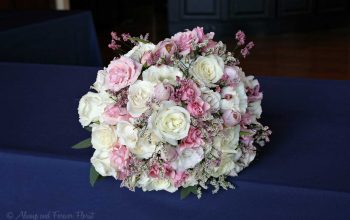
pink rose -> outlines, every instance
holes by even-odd
[[[174,41],[170,39],[166,39],[163,41],[159,42],[156,46],[154,54],[154,59],[156,60],[161,59],[165,59],[166,63],[168,63],[170,62],[170,58],[174,55],[177,50],[177,47]]]
[[[241,119],[241,114],[238,112],[231,110],[226,110],[222,116],[224,123],[225,126],[230,127],[234,126],[240,123]]]
[[[161,172],[161,170],[158,164],[156,163],[152,165],[149,172],[149,176],[153,178],[158,178]]]
[[[224,74],[222,80],[224,80],[226,84],[232,87],[236,88],[238,85],[240,81],[240,77],[237,71],[236,67],[226,66],[225,66],[224,70]]]
[[[201,131],[197,128],[191,126],[187,137],[181,141],[180,146],[182,148],[193,148],[198,147],[204,144],[205,143],[203,139],[202,139],[203,137]]]
[[[105,111],[102,116],[105,123],[111,125],[115,125],[120,121],[128,121],[131,117],[131,115],[129,115],[126,108],[123,108],[113,104],[108,106],[105,109]]]
[[[191,80],[180,80],[180,88],[177,92],[178,95],[182,101],[184,101],[191,102],[191,101],[196,99],[201,95],[201,91],[200,90],[197,86],[196,83]]]
[[[156,85],[154,90],[155,96],[155,97],[158,101],[162,101],[169,100],[172,95],[174,92],[174,87],[172,85],[168,84],[159,84],[157,85]]]
[[[114,148],[113,148],[110,160],[111,160],[111,164],[117,171],[118,175],[118,179],[123,180],[127,177],[128,173],[128,169],[130,161],[129,152],[126,146],[117,144]]]
[[[191,102],[187,105],[187,109],[192,116],[195,117],[201,117],[205,115],[208,111],[210,109],[210,105],[202,100],[201,98],[197,98],[197,99]]]
[[[196,35],[191,31],[188,31],[184,32],[179,32],[175,34],[172,38],[174,41],[178,49],[179,53],[180,54],[184,56],[188,54],[192,51],[192,44],[198,42],[198,39]]]
[[[107,68],[106,83],[109,89],[115,92],[132,84],[136,81],[141,72],[142,66],[140,63],[138,63],[132,59],[127,57],[122,56],[118,59],[111,61]]]

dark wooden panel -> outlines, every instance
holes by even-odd
[[[347,3],[346,0],[318,0],[317,5],[317,12],[320,13],[337,12],[346,11],[347,7]]]
[[[278,8],[278,12],[279,16],[299,15],[312,14],[313,10],[313,0],[282,0],[278,1],[279,5]]]
[[[6,9],[4,10],[8,9],[12,9],[13,8],[13,4],[11,0],[1,0],[0,3],[0,8],[1,10]]]
[[[0,0],[0,9],[11,10],[41,10],[54,9],[54,0],[9,0]]]
[[[178,0],[173,3],[174,4],[180,4],[180,19],[219,19],[220,17],[220,1],[218,0]]]
[[[204,26],[207,31],[215,31],[217,36],[232,36],[232,30],[242,29],[248,33],[261,34],[267,34],[271,33],[276,34],[290,32],[299,32],[320,29],[326,30],[333,28],[342,27],[350,25],[350,13],[349,11],[350,1],[344,0],[218,0],[214,1],[210,0],[168,0],[168,6],[169,30],[172,34],[183,29],[198,26]],[[335,13],[325,13],[328,11],[335,11]],[[317,13],[319,8],[321,12]]]
[[[197,14],[202,15],[209,14],[207,15],[212,15],[216,13],[216,7],[215,0],[204,0],[206,1],[200,0],[185,0],[184,3],[185,14],[191,15],[195,15]]]
[[[273,14],[273,5],[274,1],[272,0],[231,0],[229,1],[230,9],[229,14],[232,19],[239,18],[264,18],[271,17]]]

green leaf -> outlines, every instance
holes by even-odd
[[[132,37],[128,39],[136,41],[143,43],[149,43],[149,41],[141,39],[142,38]]]
[[[91,138],[88,138],[84,140],[73,146],[71,147],[74,149],[80,149],[87,148],[93,145],[91,143]]]
[[[84,129],[90,132],[92,132],[92,128],[87,126],[85,127],[84,128]]]
[[[194,186],[188,186],[190,187],[182,188],[180,193],[181,199],[185,199],[187,197],[192,193],[196,195],[197,195],[197,191],[198,187]]]
[[[93,165],[91,165],[90,170],[90,174],[89,179],[90,177],[90,183],[92,187],[93,187],[95,183],[99,177],[100,175],[95,169]]]
[[[240,136],[245,136],[255,134],[250,132],[245,131],[240,131]]]

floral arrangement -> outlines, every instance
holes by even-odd
[[[261,101],[263,97],[258,80],[251,76],[246,76],[239,66],[238,56],[246,57],[254,45],[253,42],[246,43],[246,36],[241,30],[236,33],[237,46],[233,52],[227,51],[225,43],[213,41],[214,33],[204,33],[203,28],[198,27],[191,30],[177,33],[170,38],[162,41],[155,45],[148,41],[148,35],[137,38],[126,34],[111,33],[112,40],[108,47],[122,54],[112,60],[106,69],[98,71],[96,81],[91,87],[94,91],[90,91],[80,99],[78,110],[80,124],[92,132],[91,137],[77,144],[72,148],[84,148],[92,146],[95,150],[91,160],[90,181],[92,185],[101,177],[111,176],[122,181],[120,185],[133,191],[141,187],[143,191],[162,190],[174,192],[181,188],[181,197],[185,197],[191,193],[201,196],[203,190],[212,184],[214,193],[221,189],[235,188],[227,179],[228,176],[235,176],[253,161],[259,148],[269,141],[270,130],[258,122],[262,112]],[[134,45],[127,53],[123,52],[124,45]],[[240,52],[235,56],[237,48]]]

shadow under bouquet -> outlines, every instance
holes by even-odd
[[[237,43],[235,51],[229,52],[221,41],[213,41],[214,33],[204,33],[203,28],[197,27],[192,30],[177,33],[173,36],[160,42],[156,45],[148,41],[148,36],[132,37],[128,34],[111,33],[112,39],[109,47],[119,53],[105,69],[98,71],[96,82],[91,86],[92,90],[80,99],[78,110],[80,124],[91,132],[92,137],[77,144],[72,148],[84,148],[92,146],[95,150],[91,159],[90,182],[92,186],[99,177],[111,176],[121,181],[121,186],[134,190],[140,187],[143,191],[160,190],[174,192],[181,188],[181,197],[183,198],[194,192],[200,198],[203,190],[212,184],[214,193],[221,189],[235,188],[227,179],[228,176],[235,176],[252,162],[256,155],[257,149],[269,141],[270,129],[258,122],[262,112],[261,101],[263,97],[258,80],[251,76],[246,76],[240,67],[238,57],[246,57],[254,45],[253,42],[246,43],[246,36],[242,31],[238,31],[235,36]],[[121,51],[126,45],[133,45],[127,53]]]

